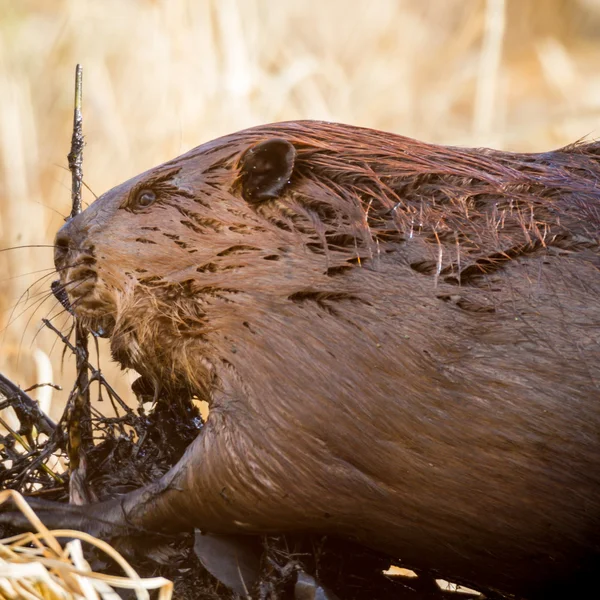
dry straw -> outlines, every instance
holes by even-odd
[[[20,494],[12,490],[0,491],[0,505],[10,499],[27,518],[35,531],[0,540],[0,600],[41,600],[114,600],[120,597],[114,589],[126,589],[133,590],[138,600],[146,600],[150,598],[148,591],[158,589],[158,600],[169,600],[172,596],[173,583],[161,577],[141,579],[124,558],[107,543],[81,532],[70,530],[48,530]],[[94,546],[117,564],[126,576],[111,576],[93,572],[84,557],[81,545],[82,541]],[[62,547],[58,540],[65,538],[70,540]]]

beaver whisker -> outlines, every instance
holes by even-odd
[[[35,308],[31,313],[23,329],[20,345],[22,344],[25,334],[33,317],[34,317],[37,310],[43,303],[51,297],[56,295],[55,294],[54,290],[51,290],[39,301],[35,304]],[[66,283],[62,286],[64,290],[68,284],[76,284],[69,288],[71,292],[81,285],[86,280],[76,281],[72,281]],[[53,309],[59,304],[59,300],[52,306],[48,312],[48,316]],[[19,315],[20,317],[24,312]]]
[[[28,305],[19,313],[15,316],[15,312],[21,301],[20,299],[13,307],[11,311],[6,325],[0,332],[5,332],[10,326],[24,315],[28,311],[32,310],[32,314],[29,318],[27,324],[29,323],[33,315],[40,306],[54,294],[48,291],[43,291],[28,298],[27,301],[28,302],[42,295],[41,299]],[[50,273],[39,280],[41,281],[48,276],[54,273]],[[77,283],[72,281],[65,284],[66,285]],[[20,298],[22,299],[23,293]]]
[[[28,302],[33,299],[39,296],[47,293],[47,290],[42,290],[36,294],[30,295],[29,292],[32,288],[39,284],[49,277],[55,274],[55,273],[59,274],[70,267],[68,264],[66,267],[60,268],[48,269],[49,272],[35,280],[31,285],[29,285],[19,297],[13,306],[11,314],[9,317],[9,322],[14,311],[23,300],[24,296],[27,296],[25,302]],[[78,266],[76,264],[72,266]]]
[[[63,307],[61,309],[56,315],[50,316],[51,311],[60,303],[57,301],[47,314],[46,317],[42,318],[42,324],[38,328],[35,333],[32,339],[31,345],[34,343],[39,333],[47,327],[47,322],[50,323],[55,319],[65,314],[67,318],[60,327],[56,328],[61,331],[69,320],[72,320],[74,316],[70,311]],[[55,344],[57,340],[55,340],[51,348],[50,353],[51,354]],[[78,301],[73,302],[73,308],[77,305]],[[74,320],[73,325],[74,327]]]
[[[29,276],[41,273],[46,273],[50,272],[52,274],[56,272],[55,267],[50,267],[48,268],[40,269],[33,271],[12,276],[4,279],[0,279],[0,283],[2,283]],[[31,285],[35,285],[35,283],[39,283],[40,279],[39,279]]]
[[[42,244],[30,244],[28,245],[23,245],[15,246],[4,248],[0,248],[0,252],[5,252],[12,251],[20,249],[43,248],[50,248],[54,249],[55,247],[54,245]]]
[[[19,348],[21,348],[23,343],[24,338],[33,317],[34,317],[37,310],[41,305],[54,294],[50,292],[34,305],[34,309],[31,313],[26,322],[23,330],[19,344]],[[26,311],[24,311],[15,318],[17,319],[23,315]],[[51,312],[58,302],[48,311]],[[35,336],[31,343],[35,340]]]

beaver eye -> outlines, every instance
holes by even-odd
[[[153,190],[149,189],[144,189],[139,191],[136,195],[134,203],[136,207],[147,207],[154,203],[156,199],[156,194]]]

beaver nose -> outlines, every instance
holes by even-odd
[[[64,233],[63,234],[61,229],[57,234],[54,241],[54,263],[57,270],[63,268],[66,262],[69,251],[70,245],[70,239],[68,235]]]
[[[85,236],[85,232],[75,223],[76,218],[67,222],[56,234],[54,242],[54,262],[57,270],[64,268],[67,263],[69,255],[72,251],[80,248]]]

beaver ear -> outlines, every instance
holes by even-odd
[[[246,201],[255,203],[279,197],[288,183],[294,169],[296,154],[296,148],[285,139],[273,138],[257,144],[246,150],[240,161],[240,177],[242,188],[242,193]]]

